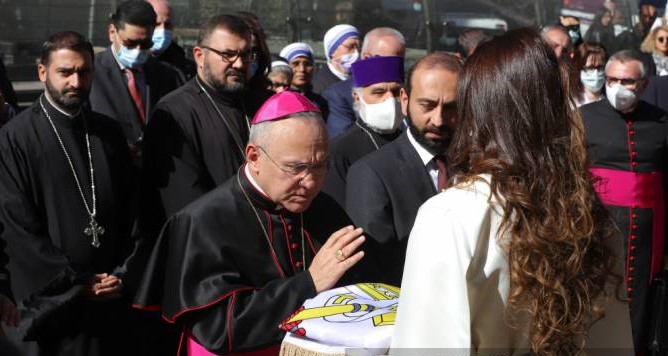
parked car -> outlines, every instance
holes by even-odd
[[[438,42],[440,50],[453,51],[457,48],[457,39],[460,33],[466,29],[479,29],[484,31],[491,36],[495,36],[503,33],[508,30],[508,25],[507,21],[497,16],[475,13],[455,13],[453,12],[441,14],[440,19],[443,30]]]

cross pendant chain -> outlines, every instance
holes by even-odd
[[[41,96],[39,99],[40,105],[49,123],[62,150],[71,171],[84,206],[90,219],[88,226],[84,230],[85,235],[92,237],[91,245],[96,248],[100,247],[100,242],[99,238],[105,231],[103,227],[99,225],[95,219],[97,213],[96,206],[96,194],[95,177],[92,157],[92,153],[88,130],[85,118],[82,111],[82,119],[84,128],[88,160],[88,164],[90,172],[91,194],[91,207],[87,201],[83,189],[78,177],[71,158],[57,129],[43,103]]]
[[[84,234],[88,236],[92,237],[91,245],[97,249],[100,245],[99,236],[104,234],[105,231],[103,227],[98,224],[94,217],[91,216],[90,221],[88,225],[84,230]]]

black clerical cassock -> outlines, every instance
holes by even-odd
[[[3,252],[8,258],[7,268],[11,279],[11,287],[21,315],[20,334],[26,341],[37,341],[43,353],[51,355],[65,354],[69,355],[128,354],[127,336],[120,337],[126,309],[120,299],[97,301],[84,297],[82,290],[93,281],[94,274],[113,273],[123,276],[124,262],[131,247],[129,232],[132,220],[130,204],[133,173],[129,154],[122,131],[113,120],[84,109],[71,118],[54,108],[43,95],[39,100],[0,130],[0,197],[0,237],[7,243]],[[89,161],[94,167],[96,222],[105,230],[99,237],[99,247],[93,246],[90,218],[82,198],[92,207],[92,190]],[[45,112],[47,112],[62,141],[61,146]],[[72,164],[80,182],[80,191],[68,161]],[[86,141],[86,131],[89,135],[90,150]],[[65,145],[70,159],[62,152]]]
[[[633,334],[636,351],[645,350],[650,332],[650,321],[654,316],[651,306],[650,293],[650,283],[664,268],[663,257],[668,246],[666,242],[666,187],[668,163],[668,115],[662,110],[641,100],[632,112],[623,114],[612,107],[607,99],[581,107],[586,132],[588,156],[591,165],[590,170],[595,179],[595,186],[601,200],[607,207],[617,227],[625,238],[624,244],[627,290],[630,303]]]
[[[375,131],[366,124],[359,118],[345,133],[335,138],[331,145],[330,154],[331,166],[328,171],[323,189],[323,191],[331,195],[341,206],[345,206],[346,180],[348,170],[356,161],[397,138],[402,133],[399,129],[392,133],[382,134]]]
[[[203,347],[210,352],[221,354],[250,351],[265,351],[276,354],[284,333],[277,326],[306,299],[316,295],[314,284],[307,270],[316,252],[332,233],[351,223],[344,210],[327,194],[319,194],[303,214],[290,213],[274,203],[251,184],[243,167],[240,172],[222,185],[176,214],[167,222],[154,250],[136,300],[136,306],[145,309],[161,310],[164,319],[179,326],[183,333],[181,350],[195,350]],[[361,267],[346,274],[348,279],[339,283],[357,282],[371,278],[369,267]]]
[[[267,97],[256,93],[237,94],[221,93],[207,85],[198,78],[194,78],[162,100],[157,106],[145,131],[143,147],[142,208],[139,222],[142,234],[151,238],[158,234],[166,220],[173,214],[222,183],[237,172],[245,158],[244,150],[248,139],[248,125],[247,116],[252,116],[258,105],[257,101],[261,102]]]

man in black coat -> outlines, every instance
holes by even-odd
[[[85,104],[93,75],[93,48],[82,35],[67,31],[55,34],[44,43],[37,74],[47,88],[36,102],[0,129],[0,227],[0,256],[0,277],[11,283],[11,290],[20,314],[17,337],[21,348],[29,347],[24,341],[37,342],[39,355],[129,355],[144,354],[136,345],[139,340],[131,320],[131,307],[121,298],[126,269],[126,260],[133,243],[129,236],[132,222],[133,171],[128,150],[121,129],[115,121],[88,109]]]
[[[384,281],[398,286],[401,282],[407,241],[419,208],[423,202],[445,187],[446,176],[444,155],[451,138],[456,119],[456,82],[462,65],[454,56],[442,53],[433,53],[422,58],[410,69],[405,89],[401,92],[402,111],[408,120],[409,130],[395,140],[353,164],[348,172],[346,190],[346,210],[356,225],[363,228],[366,234],[380,244],[380,251],[376,251],[382,258],[381,270],[386,274]]]

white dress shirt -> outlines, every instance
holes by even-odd
[[[408,127],[407,132],[409,141],[413,147],[417,152],[423,164],[426,168],[428,173],[435,188],[439,187],[438,186],[438,168],[434,160],[435,155],[430,152],[417,142],[409,128]]]

